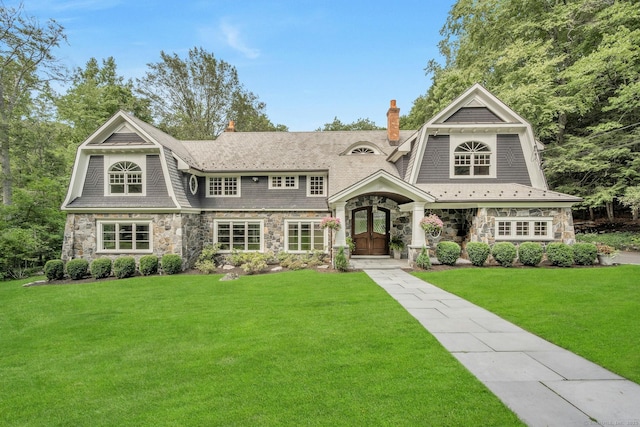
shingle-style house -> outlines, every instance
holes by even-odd
[[[346,246],[346,237],[352,237],[356,244],[354,255],[388,255],[390,235],[400,235],[406,244],[404,254],[411,262],[423,245],[430,243],[418,223],[426,214],[435,213],[446,223],[441,238],[458,242],[535,241],[574,241],[571,206],[581,199],[549,190],[540,165],[541,144],[535,140],[531,125],[481,86],[476,84],[416,131],[399,130],[399,110],[393,100],[387,114],[389,129],[380,131],[296,132],[234,132],[232,126],[214,141],[181,141],[124,112],[118,112],[79,147],[63,210],[68,212],[62,254],[63,260],[109,256],[176,253],[182,256],[186,266],[192,264],[205,243],[221,243],[223,250],[304,252],[329,249],[329,233],[320,227],[321,219],[330,215],[339,218],[344,227],[333,234],[333,246]]]

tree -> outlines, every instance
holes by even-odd
[[[42,27],[36,19],[23,14],[22,6],[15,8],[8,8],[0,3],[0,162],[3,205],[12,204],[12,184],[13,178],[10,159],[10,149],[13,142],[11,138],[12,127],[26,111],[32,93],[41,89],[48,81],[64,79],[64,70],[52,54],[52,49],[66,40],[62,26],[51,19]]]
[[[632,211],[632,216],[633,220],[638,220],[639,213],[640,209],[640,186],[633,187],[627,187],[624,194],[620,199],[621,203],[626,206],[630,207]]]
[[[368,118],[365,119],[361,118],[349,124],[342,123],[336,116],[332,123],[327,123],[322,127],[315,130],[318,131],[345,131],[368,130],[381,130],[385,128],[376,126],[375,122],[372,121]]]
[[[148,64],[150,69],[142,79],[137,79],[137,92],[148,99],[158,126],[163,130],[179,139],[214,139],[226,128],[230,120],[237,121],[239,130],[272,130],[276,127],[268,121],[264,112],[265,104],[258,101],[257,96],[245,90],[239,80],[236,69],[225,61],[216,59],[213,54],[207,52],[200,47],[189,50],[188,56],[184,61],[176,54],[160,53],[161,62]]]

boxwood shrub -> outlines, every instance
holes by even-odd
[[[428,250],[425,246],[423,246],[420,253],[416,259],[416,265],[420,268],[426,270],[431,269],[432,266]]]
[[[60,280],[64,278],[64,262],[61,260],[50,260],[45,263],[44,270],[45,275],[49,281],[56,280]]]
[[[171,275],[180,273],[182,270],[182,260],[180,255],[174,254],[166,254],[162,256],[161,263],[162,271],[166,274]]]
[[[89,267],[89,262],[84,259],[73,259],[67,262],[66,267],[67,273],[72,280],[78,280],[82,279],[87,276],[88,271]]]
[[[441,264],[454,266],[461,253],[461,247],[457,243],[449,241],[445,241],[437,244],[435,253],[436,257]]]
[[[158,271],[159,261],[158,257],[155,255],[145,255],[140,258],[139,267],[140,273],[144,276],[150,275],[157,274]]]
[[[91,274],[94,279],[99,279],[109,277],[111,273],[112,269],[112,263],[111,259],[107,258],[99,258],[92,261],[90,266],[90,270]]]
[[[554,242],[548,244],[546,248],[547,258],[553,265],[561,267],[570,267],[574,262],[574,255],[572,247],[564,243],[558,242]]]
[[[498,264],[504,267],[511,267],[516,259],[517,253],[516,247],[513,243],[509,242],[498,242],[493,245],[491,252],[492,256]]]
[[[135,258],[131,256],[123,256],[118,258],[114,262],[113,267],[113,271],[116,278],[121,279],[135,276],[136,269],[136,265]]]
[[[544,252],[543,248],[541,244],[537,242],[524,242],[519,245],[518,250],[518,256],[519,260],[523,265],[530,266],[537,266],[542,260]]]
[[[483,266],[491,252],[490,246],[486,243],[482,242],[470,242],[466,244],[466,249],[470,262],[475,266]]]
[[[586,243],[575,243],[572,248],[573,248],[574,260],[575,264],[580,265],[593,265],[597,256],[597,246],[592,243]]]

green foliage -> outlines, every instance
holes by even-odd
[[[218,259],[219,255],[220,245],[216,244],[214,245],[206,245],[201,252],[196,261],[195,266],[196,269],[205,274],[211,274],[217,271]]]
[[[161,267],[163,272],[168,275],[177,274],[182,271],[182,259],[180,255],[174,254],[164,254],[161,259]]]
[[[107,258],[99,258],[93,260],[90,265],[90,270],[91,274],[94,279],[99,279],[108,277],[111,275],[112,267],[112,263],[111,259]]]
[[[518,247],[518,257],[521,264],[528,266],[535,266],[539,265],[542,260],[544,252],[543,248],[541,244],[537,242],[522,242]]]
[[[64,278],[64,262],[61,260],[50,260],[45,263],[44,270],[45,275],[49,281],[60,280]]]
[[[86,277],[88,273],[89,267],[89,262],[84,259],[71,259],[66,264],[66,270],[69,277],[73,280],[80,280]]]
[[[491,252],[491,248],[487,243],[481,242],[470,242],[466,244],[466,249],[469,259],[474,266],[483,266]]]
[[[597,233],[577,234],[576,239],[581,242],[600,243],[608,245],[620,250],[629,250],[640,251],[640,233],[626,232],[613,232],[611,233],[603,233],[601,234]]]
[[[391,236],[389,244],[389,248],[393,250],[402,250],[404,247],[404,241],[403,241],[401,236],[397,234],[395,234]]]
[[[420,253],[416,259],[416,265],[420,268],[424,270],[428,270],[432,267],[428,249],[424,246],[423,246]]]
[[[159,258],[155,255],[145,255],[140,258],[139,267],[140,273],[144,276],[152,275],[157,273],[159,265]]]
[[[595,244],[591,243],[584,243],[578,242],[573,245],[574,262],[578,265],[593,265],[596,259],[597,255],[597,248]]]
[[[444,265],[454,265],[460,256],[461,252],[461,247],[457,243],[448,241],[440,242],[436,245],[435,255],[439,262]]]
[[[574,261],[574,253],[572,247],[564,243],[560,242],[554,242],[548,244],[546,248],[547,258],[553,265],[561,267],[569,267],[573,265]]]
[[[349,236],[350,237],[346,237],[346,241],[347,245],[349,248],[349,253],[352,254],[353,254],[356,248],[356,246],[354,240]]]
[[[345,272],[349,270],[349,264],[344,251],[344,248],[341,246],[335,256],[335,260],[334,261],[335,267],[338,271]]]
[[[261,272],[268,267],[267,262],[268,256],[269,255],[257,252],[251,253],[244,253],[244,261],[241,266],[244,272],[248,274],[253,274]]]
[[[376,126],[375,122],[367,118],[365,119],[361,118],[356,121],[349,124],[343,123],[335,116],[333,122],[324,124],[324,126],[320,128],[316,129],[316,131],[345,131],[368,130],[378,130],[385,129],[380,127]]]
[[[115,278],[121,279],[135,276],[136,270],[136,265],[135,258],[131,256],[121,256],[116,259],[113,264],[113,270]]]
[[[516,247],[513,243],[509,242],[499,242],[494,244],[491,250],[491,254],[495,261],[499,264],[504,267],[511,267],[516,259],[517,253]]]

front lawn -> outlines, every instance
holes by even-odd
[[[301,271],[278,274],[241,277],[238,281],[220,282],[217,276],[160,276],[90,283],[22,288],[18,281],[0,283],[0,425],[38,426],[75,425],[107,426],[120,425],[393,425],[519,425],[518,418],[457,362],[426,330],[364,273],[336,274]]]
[[[438,272],[427,272],[415,273],[418,277],[487,309],[525,329],[607,368],[635,382],[640,384],[640,266],[625,265],[605,268],[569,268],[565,269],[533,268],[469,268]]]

